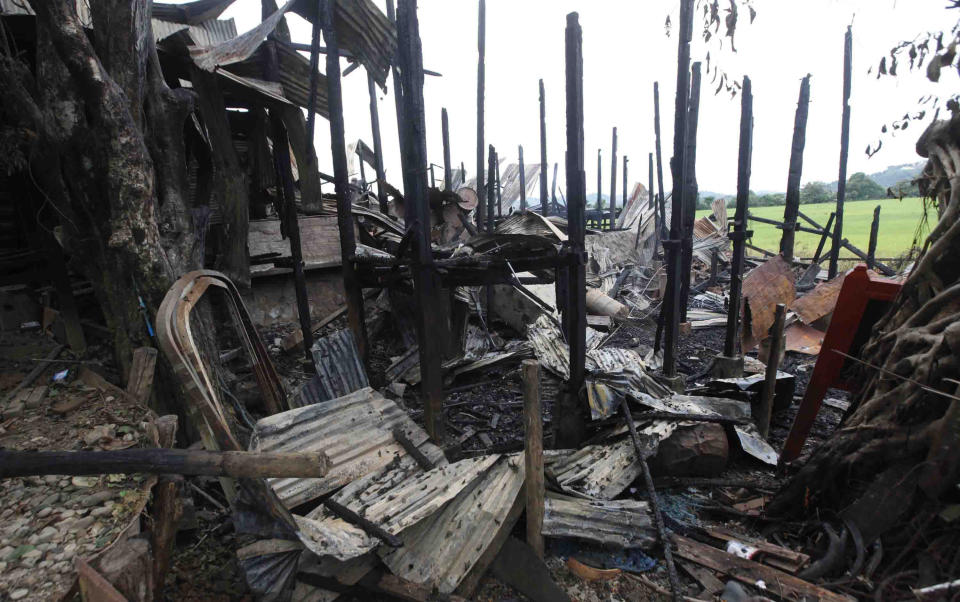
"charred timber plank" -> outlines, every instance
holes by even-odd
[[[611,170],[610,197],[610,215],[608,229],[614,229],[615,225],[616,209],[617,165],[617,129],[614,125],[612,132]]]
[[[765,374],[765,380],[757,415],[757,422],[761,436],[766,438],[769,432],[777,375],[781,358],[780,347],[783,335],[786,306],[782,303],[776,305],[774,321],[771,332],[769,352]]]
[[[381,134],[375,81],[373,75],[368,72],[368,90],[370,106],[371,125],[374,148],[376,177],[377,177],[377,194],[379,207],[382,213],[387,214],[388,210],[388,202],[385,184],[385,175]]]
[[[828,271],[828,279],[832,279],[837,275],[839,254],[843,239],[843,210],[845,199],[851,113],[850,99],[852,86],[852,27],[848,26],[844,40],[842,114],[838,185],[835,211],[836,219]]]
[[[599,214],[596,225],[597,229],[604,229],[603,218],[602,191],[602,151],[598,147],[597,164],[597,209]]]
[[[785,599],[804,599],[819,600],[823,602],[847,602],[853,599],[817,586],[787,573],[750,560],[744,559],[707,545],[678,535],[674,535],[678,556],[729,576],[741,582],[754,586],[758,580],[764,581],[769,592],[778,597]]]
[[[434,440],[442,442],[445,438],[440,342],[431,330],[430,324],[437,317],[440,295],[439,280],[433,265],[430,235],[430,209],[428,204],[426,174],[427,164],[425,118],[424,110],[422,49],[415,0],[401,0],[398,12],[398,55],[403,84],[403,112],[406,123],[401,143],[401,154],[405,194],[406,227],[413,237],[413,276],[417,305],[416,327],[418,336],[421,376],[421,394],[425,417],[426,430]]]
[[[810,94],[810,74],[802,79],[795,118],[785,202],[783,232],[781,239],[780,251],[786,261],[792,264],[793,258],[797,215],[800,201],[800,186]]]
[[[830,236],[830,230],[835,218],[836,212],[831,212],[815,253],[811,259],[812,263],[819,263],[824,248],[827,240]]]
[[[658,232],[657,240],[659,244],[660,237],[666,232],[665,203],[661,149],[661,139],[659,101],[659,89],[658,82],[654,82],[654,114],[655,144],[658,198],[657,199],[659,210],[659,221],[657,226]]]
[[[736,208],[734,216],[733,232],[728,235],[733,240],[733,255],[731,259],[730,282],[730,299],[724,345],[724,356],[733,358],[739,353],[739,343],[738,339],[745,253],[745,240],[750,234],[747,230],[748,206],[752,160],[753,110],[752,84],[750,78],[745,75],[741,92],[741,109],[738,160],[738,174]]]
[[[875,259],[881,206],[877,205],[875,208],[871,228],[866,263],[868,269],[873,269],[875,264]]]
[[[449,126],[447,109],[443,107],[441,113],[442,138],[444,169],[444,191],[451,191],[452,187],[452,173],[449,134]]]
[[[0,478],[54,474],[59,475],[92,475],[122,473],[172,474],[261,478],[299,477],[305,478],[325,476],[330,468],[330,460],[324,452],[268,453],[233,451],[214,451],[155,448],[111,451],[38,451],[32,452],[0,451]]]
[[[327,45],[326,62],[327,91],[332,158],[334,167],[335,189],[337,204],[337,221],[341,246],[343,283],[348,309],[348,322],[356,341],[361,360],[366,363],[368,348],[364,315],[362,289],[353,260],[356,250],[356,245],[345,141],[345,132],[339,56],[339,46],[334,25],[334,2],[326,2],[323,29],[324,39]],[[301,315],[301,322],[304,332],[304,345],[312,366],[312,359],[307,342],[313,343],[308,313],[306,320]]]
[[[520,211],[526,211],[526,185],[525,170],[522,145],[518,145],[519,176],[520,184]],[[499,162],[497,162],[497,168],[499,173]],[[502,207],[500,213],[502,216]],[[498,177],[498,183],[499,181],[499,175]]]
[[[5,405],[11,400],[22,390],[33,383],[43,372],[52,367],[52,363],[66,347],[65,345],[57,345],[44,359],[44,361],[37,364],[21,381],[16,387],[5,396],[0,405]]]
[[[526,503],[526,540],[542,561],[544,554],[544,542],[542,532],[544,516],[544,492],[543,439],[542,427],[543,423],[540,394],[540,366],[536,360],[523,360],[522,365],[522,375],[524,404],[523,410],[525,441],[525,484],[524,488]]]
[[[567,340],[570,347],[570,376],[567,389],[561,399],[555,441],[562,447],[578,445],[584,434],[584,422],[581,414],[580,393],[584,383],[586,346],[585,253],[584,245],[585,229],[584,214],[586,191],[584,168],[583,60],[582,51],[582,33],[577,12],[568,13],[565,35],[566,101],[566,171],[568,238],[565,252],[573,260],[568,268],[565,281],[567,297],[564,307]]]

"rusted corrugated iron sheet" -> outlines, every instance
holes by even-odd
[[[402,536],[404,547],[393,549],[380,549],[380,556],[392,573],[409,581],[430,585],[442,594],[453,592],[489,546],[521,492],[524,479],[524,465],[522,453],[500,459],[480,478],[464,489],[440,512],[408,530]]]
[[[180,34],[183,38],[186,46],[210,46],[225,42],[237,36],[236,26],[234,19],[218,20],[214,19],[194,25],[189,25],[156,18],[152,18],[152,27],[155,42],[160,42],[175,35]]]
[[[269,484],[288,508],[317,498],[388,464],[397,456],[407,454],[394,439],[392,430],[399,427],[418,448],[429,438],[425,431],[413,422],[401,408],[372,389],[365,388],[343,397],[322,403],[295,409],[266,417],[257,422],[250,448],[257,451],[297,451],[324,450],[331,459],[332,468],[325,477],[318,479],[268,479]]]
[[[495,231],[499,234],[524,234],[540,236],[555,239],[559,242],[567,241],[567,235],[548,219],[534,211],[524,213],[515,213],[503,219],[496,227]]]
[[[792,302],[789,307],[804,324],[810,324],[832,313],[837,301],[846,274],[841,274],[829,281],[818,285],[812,290]]]
[[[617,228],[632,229],[639,219],[642,222],[653,217],[656,208],[649,206],[649,198],[647,188],[641,183],[637,182],[634,186],[624,206],[617,217],[616,224]]]
[[[252,29],[226,42],[214,46],[200,47],[191,47],[190,52],[193,62],[201,69],[212,72],[218,67],[241,62],[253,55],[270,33],[274,31],[286,12],[291,9],[296,0],[289,0],[286,4]]]
[[[285,98],[283,88],[279,83],[267,81],[260,79],[248,78],[240,76],[223,69],[216,69],[217,75],[227,80],[226,90],[230,90],[230,84],[242,87],[234,89],[235,91],[248,94],[255,94],[258,99],[266,104],[279,103],[294,106],[290,101]]]
[[[750,271],[744,278],[742,289],[744,301],[742,333],[743,352],[751,350],[762,340],[768,336],[768,332],[774,321],[775,306],[780,302],[788,306],[794,301],[796,277],[791,267],[780,255],[771,258],[758,267]]]
[[[612,443],[607,442],[582,448],[562,457],[554,459],[547,467],[547,471],[565,493],[581,497],[608,500],[615,498],[641,474],[642,468],[632,442],[628,437]],[[640,431],[642,439],[651,442],[647,449],[653,454],[661,437],[648,429]],[[665,425],[674,423],[660,423],[657,427],[663,429]]]
[[[544,511],[542,532],[543,536],[570,538],[615,548],[649,548],[657,542],[657,534],[650,515],[648,503],[630,499],[607,501],[587,500],[570,497],[550,492],[544,500]]]
[[[427,472],[409,463],[395,469],[391,466],[367,477],[356,481],[335,495],[333,499],[394,535],[398,535],[432,515],[476,480],[496,462],[499,456],[494,455],[462,460],[453,464],[442,465]],[[301,539],[310,550],[321,556],[332,556],[340,560],[348,560],[374,550],[380,544],[380,540],[335,516],[322,505],[304,517],[295,517],[301,532]]]
[[[784,332],[785,338],[785,346],[786,350],[801,353],[808,355],[818,355],[820,352],[825,333],[801,322],[797,322],[786,328]]]
[[[343,329],[316,340],[311,349],[315,368],[325,400],[340,397],[369,386],[369,381],[364,367],[359,357],[359,352],[352,331],[348,329]]]

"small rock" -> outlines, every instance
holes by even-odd
[[[73,517],[76,513],[76,511],[72,509],[66,509],[61,511],[60,510],[60,515],[61,519],[64,519]]]
[[[90,517],[99,517],[110,514],[112,512],[112,508],[107,506],[101,506],[93,509],[90,513]]]
[[[76,520],[70,525],[69,530],[73,532],[84,530],[94,523],[95,519],[91,516],[87,516]]]
[[[50,506],[56,503],[60,500],[60,493],[55,493],[48,496],[41,501],[41,506]]]
[[[29,594],[29,590],[25,589],[18,589],[10,593],[10,599],[14,601],[19,600],[25,597]]]
[[[44,518],[51,514],[52,512],[52,508],[48,506],[39,511],[37,514],[38,519],[39,518]]]
[[[3,412],[4,417],[11,417],[18,416],[22,414],[25,408],[24,403],[18,401],[14,401],[9,404]]]
[[[104,490],[88,495],[81,500],[81,506],[88,507],[99,505],[113,498],[114,496],[114,492],[108,489],[109,490]]]
[[[15,549],[11,546],[6,546],[0,549],[0,560],[6,560],[8,556],[9,556],[13,553]]]
[[[58,534],[58,530],[54,527],[48,526],[42,530],[38,536],[38,543],[48,543]]]
[[[87,488],[95,486],[99,480],[97,477],[89,476],[76,476],[71,478],[71,482],[74,486],[83,488]]]

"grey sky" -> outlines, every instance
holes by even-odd
[[[886,135],[881,152],[869,160],[863,150],[878,139],[881,126],[915,108],[920,95],[957,90],[957,73],[950,69],[936,86],[901,65],[901,77],[877,79],[866,70],[896,43],[930,29],[948,28],[957,16],[938,0],[753,0],[758,14],[752,26],[742,17],[736,40],[737,53],[730,52],[728,40],[706,44],[694,33],[693,59],[702,61],[709,50],[712,61],[736,79],[747,73],[753,79],[755,123],[752,189],[784,190],[800,78],[811,72],[811,100],[802,180],[836,180],[838,168],[843,34],[848,23],[854,26],[854,69],[849,173],[879,171],[889,165],[917,161],[914,144],[924,125],[917,124],[895,137]],[[548,162],[560,162],[559,188],[563,188],[564,118],[564,15],[578,10],[584,36],[585,124],[588,194],[596,188],[596,148],[603,148],[603,191],[608,194],[611,127],[619,127],[618,156],[630,156],[629,180],[647,182],[647,155],[653,151],[653,81],[660,81],[665,186],[670,188],[668,163],[672,147],[674,87],[676,75],[676,36],[666,37],[663,26],[668,13],[676,26],[678,2],[666,1],[487,0],[485,144],[494,144],[502,156],[516,160],[517,145],[522,143],[528,163],[539,156],[538,79],[543,77],[547,93]],[[443,73],[443,77],[427,77],[424,89],[430,160],[441,164],[440,113],[445,106],[450,115],[453,163],[465,163],[469,178],[476,174],[477,0],[419,0],[419,15],[425,67]],[[735,191],[739,101],[724,93],[715,96],[706,75],[701,103],[697,168],[700,190]],[[359,69],[343,82],[347,142],[371,139],[366,79]],[[379,94],[381,124],[388,179],[399,186],[401,178],[392,84],[388,79],[388,92]],[[259,0],[238,0],[222,17],[234,17],[241,32],[253,27],[260,19]],[[322,170],[329,171],[329,131],[325,121],[319,120],[316,141]],[[309,24],[292,14],[288,18],[295,41],[309,42]],[[375,0],[384,11],[385,1]]]

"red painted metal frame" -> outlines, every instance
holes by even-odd
[[[790,462],[798,457],[829,388],[834,387],[847,388],[847,383],[838,382],[846,359],[836,351],[848,354],[869,301],[892,301],[900,291],[901,283],[887,278],[871,277],[865,265],[860,264],[846,275],[812,375],[781,454],[780,462]]]

